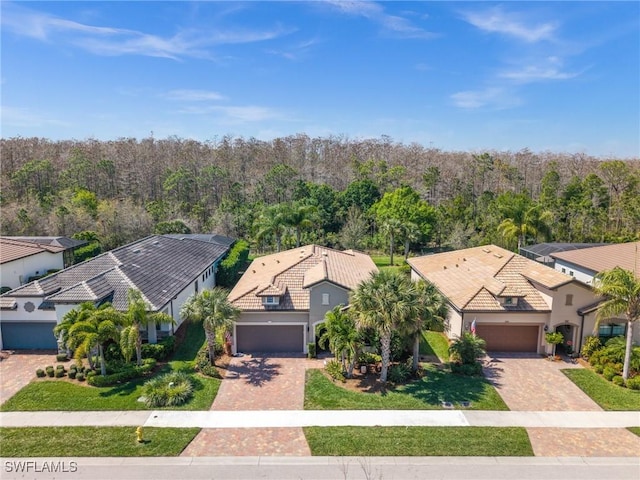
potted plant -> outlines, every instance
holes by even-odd
[[[564,335],[560,332],[549,332],[545,334],[545,339],[548,344],[552,345],[552,352],[550,358],[555,360],[556,346],[564,341]]]

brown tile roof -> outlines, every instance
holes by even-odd
[[[529,279],[549,288],[553,288],[572,281],[571,277],[494,245],[490,245],[409,259],[410,266],[424,278],[435,284],[438,289],[460,310],[517,311],[549,311],[549,306]],[[516,305],[500,304],[500,297],[510,297],[519,298]]]
[[[636,277],[640,278],[640,242],[630,242],[628,243],[616,244],[583,249],[579,250],[555,253],[551,254],[552,257],[569,262],[588,269],[596,273],[606,270],[614,269],[617,266],[636,273]]]
[[[44,245],[29,241],[12,239],[5,237],[0,237],[0,263],[5,263],[30,256],[44,252],[57,253],[64,251],[64,247],[52,245]]]
[[[356,288],[358,284],[368,278],[371,273],[378,269],[368,255],[351,250],[339,251],[315,245],[306,246],[257,258],[252,263],[240,280],[229,294],[229,301],[243,310],[309,310],[309,287],[323,281],[328,281],[349,290]],[[266,295],[280,296],[280,304],[276,306],[263,306],[261,297]]]

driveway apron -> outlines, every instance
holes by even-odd
[[[235,357],[229,366],[227,374],[221,385],[211,410],[302,410],[304,405],[305,372],[307,368],[322,368],[322,360],[310,360],[300,355],[290,355],[266,354],[262,356],[249,356]],[[240,428],[232,430],[224,429],[203,429],[183,452],[184,456],[309,456],[310,452],[302,428]]]
[[[538,355],[524,354],[493,353],[486,356],[484,364],[484,373],[496,388],[510,410],[519,411],[603,411],[598,405],[559,370],[569,368],[584,368],[567,360],[551,361]],[[526,428],[535,456],[637,456],[640,451],[640,438],[625,429],[604,428],[588,429]]]
[[[30,382],[36,376],[35,373],[38,368],[44,368],[49,365],[55,366],[58,362],[56,360],[56,353],[48,351],[2,351],[0,365],[0,404],[2,404]]]

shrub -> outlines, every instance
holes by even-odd
[[[75,378],[77,378],[75,379],[81,382],[85,381],[85,374],[81,372],[77,373],[77,374]]]
[[[394,383],[403,383],[407,381],[411,376],[412,372],[410,366],[404,363],[400,363],[392,365],[389,369],[388,376],[388,380]]]
[[[74,368],[73,370],[69,370],[68,375],[69,378],[71,379],[75,379],[77,375],[77,372]]]
[[[145,398],[145,405],[152,408],[181,405],[190,399],[193,393],[193,385],[188,375],[183,372],[173,372],[159,376],[146,382],[143,387],[143,394]]]
[[[449,348],[449,353],[453,361],[465,364],[475,365],[478,359],[485,355],[485,349],[486,342],[481,338],[476,336],[471,333],[466,332],[452,342]]]
[[[595,336],[586,336],[585,340],[580,353],[584,357],[588,359],[593,355],[593,353],[602,348],[602,345],[599,338]]]
[[[45,377],[46,375],[45,371],[41,369],[37,369],[36,372],[36,376],[40,378]]]
[[[640,375],[626,379],[626,385],[629,389],[634,390],[640,390]]]
[[[326,363],[325,369],[330,376],[335,380],[338,380],[342,382],[346,381],[345,377],[345,373],[342,364],[336,360],[332,360]]]
[[[57,378],[61,378],[65,376],[65,370],[63,369],[57,369],[55,372],[55,377]]]
[[[611,381],[616,385],[621,386],[625,386],[624,378],[620,375],[615,375],[612,379]]]
[[[450,366],[452,373],[468,376],[474,376],[482,374],[482,365],[478,362],[471,364],[464,364],[457,362],[452,362]]]
[[[175,344],[176,340],[174,336],[169,336],[155,344],[143,344],[141,349],[143,358],[152,358],[159,361],[162,361],[166,359],[174,352],[175,348]]]
[[[307,348],[308,346],[308,358],[313,359],[311,358],[316,358],[316,346],[315,342],[310,342],[312,343],[308,343]]]
[[[69,360],[69,359],[66,353],[60,353],[56,355],[56,361],[61,362],[65,362]]]
[[[218,378],[221,379],[222,377],[219,372],[217,368],[214,366],[208,364],[203,366],[199,369],[200,373],[206,376],[214,378]]]
[[[56,365],[56,370],[65,370],[65,366],[60,364]]]
[[[609,366],[604,367],[604,368],[602,373],[603,377],[609,381],[611,381],[617,374],[616,370],[613,367]]]
[[[381,356],[375,353],[371,352],[361,352],[358,357],[358,363],[362,365],[369,365],[376,364],[380,362],[381,362]]]
[[[203,372],[203,369],[208,366],[211,366],[211,363],[209,359],[208,349],[205,344],[198,352],[197,356],[196,354],[195,367],[196,371]],[[216,341],[214,351],[215,349],[215,355],[218,356],[222,354],[222,346]]]
[[[45,370],[48,377],[54,377],[55,373],[53,366],[47,366]]]
[[[599,365],[594,365],[594,369],[593,367],[594,372],[598,374],[602,374],[604,369],[604,367],[602,365],[598,364]]]
[[[224,260],[220,263],[216,276],[216,280],[219,285],[225,287],[230,287],[235,284],[239,271],[243,268],[247,261],[249,254],[249,244],[243,240],[238,240],[233,246]]]
[[[108,386],[127,381],[147,374],[152,371],[156,364],[155,359],[144,359],[142,366],[130,366],[117,372],[103,376],[104,375],[97,375],[96,372],[91,371],[86,375],[87,381],[91,386],[101,387]]]

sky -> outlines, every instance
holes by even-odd
[[[519,2],[411,2],[335,1],[291,2],[81,1],[14,2],[1,0],[1,137],[45,137],[53,140],[181,137],[213,142],[226,135],[265,140],[302,133],[314,137],[340,136],[351,139],[390,137],[393,141],[452,151],[523,150],[580,153],[606,158],[640,158],[640,2]]]

